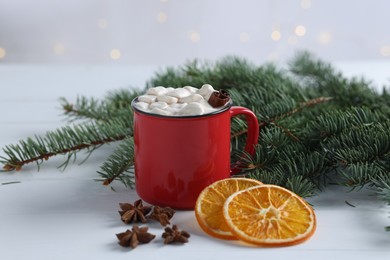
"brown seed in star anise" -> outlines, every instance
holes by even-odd
[[[164,244],[177,243],[187,243],[190,236],[190,234],[186,231],[180,231],[176,225],[173,225],[171,229],[171,227],[167,227],[166,226],[165,231],[162,235],[162,238],[164,238]]]
[[[147,232],[148,231],[148,227],[139,227],[135,224],[130,231],[129,229],[124,232],[117,234],[116,235],[119,241],[118,243],[122,246],[125,247],[129,247],[134,248],[138,246],[138,244],[143,244],[148,243],[156,237],[152,234]]]
[[[144,206],[142,201],[141,199],[136,201],[135,200],[134,205],[133,205],[129,203],[119,203],[121,209],[122,209],[119,213],[121,216],[121,220],[126,224],[140,222],[145,223],[147,222],[146,215],[151,211],[152,207],[150,206]]]
[[[169,225],[170,224],[170,220],[173,216],[175,214],[175,210],[169,207],[163,207],[155,206],[153,209],[153,210],[149,216],[148,216],[149,218],[157,221],[163,226]]]

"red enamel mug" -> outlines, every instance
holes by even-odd
[[[248,128],[245,151],[252,155],[258,141],[259,131],[258,121],[254,113],[246,108],[232,105],[231,101],[222,109],[212,113],[193,116],[165,116],[147,113],[136,108],[134,104],[137,98],[132,101],[132,106],[134,113],[135,175],[135,182],[136,190],[141,199],[153,205],[168,206],[177,209],[193,209],[199,194],[206,187],[216,181],[230,177],[232,173],[230,158],[230,150],[231,117],[239,115],[245,116]]]

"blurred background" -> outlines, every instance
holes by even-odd
[[[384,0],[196,0],[0,0],[0,63],[55,63],[108,64],[113,63],[137,65],[143,64],[164,65],[177,65],[194,58],[213,60],[228,55],[239,55],[259,63],[269,61],[283,62],[291,58],[297,50],[308,50],[329,61],[384,60],[390,59],[390,1]]]

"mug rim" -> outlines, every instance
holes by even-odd
[[[228,110],[232,107],[233,103],[232,99],[231,99],[226,103],[222,109],[215,111],[199,115],[189,115],[179,116],[163,115],[150,113],[136,108],[134,104],[138,101],[138,96],[131,101],[131,106],[133,110],[138,112],[144,114],[151,116],[165,118],[177,119],[186,118],[195,118],[206,117],[216,115],[224,112]]]

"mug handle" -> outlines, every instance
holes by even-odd
[[[246,144],[244,149],[248,154],[253,155],[255,151],[255,147],[258,143],[259,131],[259,125],[258,120],[255,114],[250,110],[244,107],[236,106],[232,106],[230,110],[230,117],[233,117],[239,115],[244,115],[245,117],[248,128],[247,135]],[[233,175],[239,172],[240,170],[239,165],[240,167],[240,162],[238,161],[233,164],[231,170],[231,174]]]

